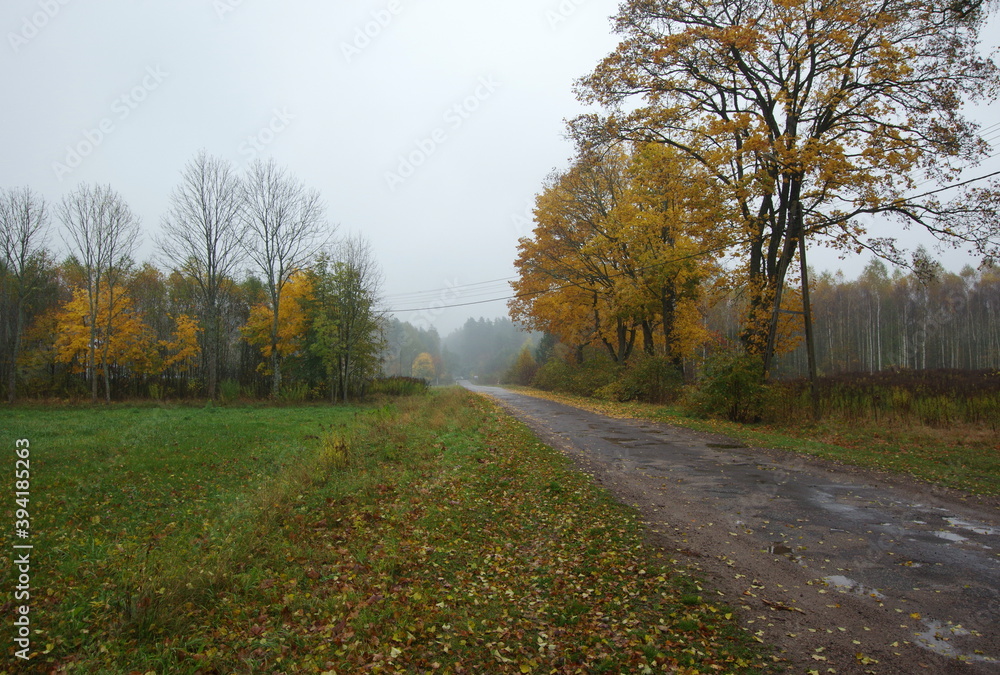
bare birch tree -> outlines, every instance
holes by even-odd
[[[87,369],[91,384],[92,401],[96,402],[98,397],[98,378],[96,370],[97,352],[99,348],[104,350],[104,364],[105,400],[110,401],[110,367],[107,356],[111,341],[107,340],[100,346],[97,339],[99,314],[103,302],[107,308],[107,335],[110,335],[117,302],[115,288],[130,267],[139,238],[139,221],[122,197],[109,186],[93,186],[82,184],[73,192],[65,197],[59,207],[59,216],[69,236],[67,244],[80,265],[84,276],[88,300],[90,336]]]
[[[244,221],[247,231],[245,239],[246,253],[261,276],[272,311],[271,340],[271,357],[272,395],[278,397],[281,385],[281,356],[278,346],[279,312],[282,291],[292,275],[303,268],[324,245],[332,233],[327,224],[324,205],[318,191],[309,189],[272,160],[258,160],[251,165],[244,182]]]
[[[9,346],[7,378],[7,401],[13,403],[16,397],[17,373],[17,363],[20,353],[25,320],[25,308],[43,281],[41,272],[46,234],[49,223],[49,212],[45,200],[27,187],[8,190],[0,194],[0,270],[0,297],[6,297],[10,310],[6,325],[10,335],[5,337],[5,344]]]
[[[226,286],[245,256],[242,242],[247,227],[242,216],[243,198],[240,181],[230,163],[202,151],[185,166],[181,182],[172,193],[170,208],[162,223],[162,235],[156,240],[162,256],[169,265],[194,282],[200,306],[207,380],[206,385],[209,398],[217,397],[222,343],[221,314]]]

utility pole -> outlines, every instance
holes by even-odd
[[[809,289],[809,284],[806,257],[805,233],[804,228],[799,238],[799,250],[801,270],[803,313],[808,364],[812,409],[814,421],[819,421],[820,417],[819,392],[817,386],[817,370],[815,354],[815,348]]]

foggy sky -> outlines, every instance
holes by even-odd
[[[0,188],[28,185],[54,203],[81,182],[112,184],[141,218],[146,235],[139,261],[154,260],[153,238],[184,165],[202,148],[243,168],[256,157],[271,157],[325,197],[330,225],[339,225],[339,234],[361,233],[369,239],[384,270],[386,302],[391,309],[433,308],[397,317],[447,333],[472,316],[504,316],[504,302],[442,310],[436,307],[508,296],[518,237],[530,234],[530,209],[547,173],[565,167],[572,152],[562,121],[584,111],[572,94],[572,85],[617,44],[608,20],[617,10],[617,0],[520,0],[483,4],[453,0],[379,0],[355,3],[308,0],[5,0],[0,6],[0,71],[4,90],[3,123],[0,127]],[[812,264],[856,272],[859,265],[827,255]],[[66,251],[56,228],[49,245],[62,256]]]

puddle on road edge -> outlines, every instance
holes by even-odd
[[[769,554],[789,556],[787,557],[795,558],[793,549],[788,546],[783,542],[774,542],[767,550]]]
[[[916,634],[915,643],[924,648],[935,653],[961,661],[968,662],[976,662],[997,663],[996,658],[979,654],[968,654],[956,648],[949,640],[950,638],[971,635],[970,631],[961,626],[950,622],[944,623],[939,620],[922,620],[925,629]]]
[[[967,530],[975,534],[993,536],[1000,535],[1000,529],[996,528],[980,523],[972,523],[956,517],[945,517],[944,519],[952,528]]]
[[[955,533],[948,531],[935,531],[931,534],[941,539],[954,543],[961,543],[967,541],[967,538]]]
[[[871,597],[881,601],[885,599],[884,595],[878,591],[866,587],[859,582],[842,575],[830,575],[822,578],[822,581],[827,585],[841,592],[846,592],[862,596]]]

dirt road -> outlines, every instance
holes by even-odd
[[[968,498],[923,483],[824,462],[780,451],[746,447],[732,440],[645,421],[614,419],[546,400],[464,382],[469,389],[492,397],[530,426],[542,440],[563,451],[619,499],[640,509],[655,541],[726,597],[719,600],[737,609],[745,625],[766,643],[775,645],[791,673],[1000,673],[1000,511],[995,500]]]

